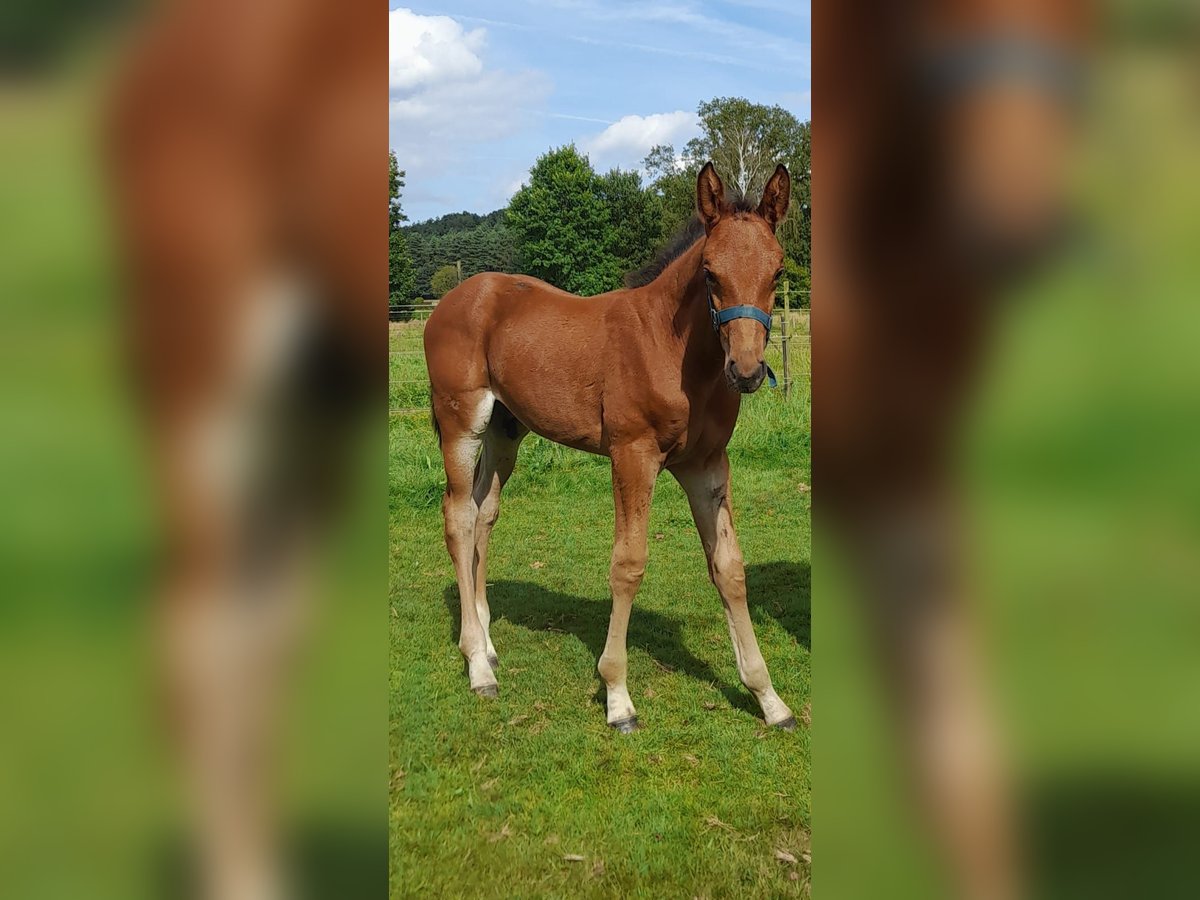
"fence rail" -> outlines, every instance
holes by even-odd
[[[438,300],[430,300],[417,303],[389,304],[389,322],[417,321],[427,319],[437,305]],[[787,302],[790,297],[798,294],[811,295],[811,289],[790,289],[785,282],[777,295],[777,311],[781,303],[787,308],[798,310],[807,310],[806,306],[792,306]]]
[[[411,303],[389,306],[389,359],[389,416],[428,415],[429,407],[428,379],[425,372],[423,342],[424,325],[435,304]],[[780,287],[779,297],[782,307],[775,310],[771,344],[778,347],[780,369],[779,388],[786,399],[790,399],[794,382],[792,370],[796,364],[805,365],[806,353],[801,349],[809,346],[809,309],[792,307],[791,300],[795,294],[809,294],[809,290],[793,290],[785,283]]]

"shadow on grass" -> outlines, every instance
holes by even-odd
[[[809,563],[779,561],[747,566],[746,571],[748,606],[756,626],[764,614],[773,618],[807,650],[811,650],[811,572]]]
[[[502,618],[529,630],[571,634],[587,647],[597,661],[606,641],[611,604],[608,598],[602,600],[560,593],[529,582],[500,581],[489,584],[488,596],[494,623]],[[761,712],[746,688],[723,680],[708,663],[692,654],[683,641],[680,621],[643,608],[635,602],[628,633],[628,647],[644,649],[660,665],[716,687],[734,708],[760,718]],[[761,621],[762,613],[774,618],[807,649],[810,642],[809,566],[804,564],[777,562],[746,567],[751,618]],[[444,601],[451,616],[451,640],[457,644],[460,613],[457,587],[451,583],[444,591]],[[592,700],[603,706],[605,693],[602,686]],[[715,605],[721,603],[714,588],[710,597]]]
[[[293,895],[300,900],[329,900],[349,896],[385,896],[388,888],[388,835],[372,820],[353,822],[337,821],[332,819],[294,823],[284,836],[285,855],[289,861],[288,869],[295,882]],[[154,848],[153,873],[159,890],[154,895],[189,900],[202,898],[195,848],[191,839],[180,831],[169,831]]]
[[[1057,900],[1102,900],[1138,897],[1171,900],[1196,897],[1195,841],[1200,833],[1200,781],[1193,779],[1174,781],[1163,775],[1102,772],[1077,775],[1036,784],[1031,794],[1031,838],[1038,897]]]

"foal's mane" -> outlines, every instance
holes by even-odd
[[[626,288],[636,288],[648,285],[654,281],[675,261],[684,255],[704,234],[704,226],[697,213],[696,213],[670,237],[655,258],[640,268],[625,274],[624,283]],[[740,194],[727,194],[725,201],[727,208],[735,214],[753,213],[756,209],[757,205]]]

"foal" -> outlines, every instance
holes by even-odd
[[[774,690],[748,615],[743,562],[731,518],[727,445],[737,419],[741,394],[756,391],[768,373],[763,356],[783,253],[773,231],[787,212],[791,178],[781,164],[765,187],[759,206],[727,202],[721,180],[709,162],[697,177],[697,212],[705,233],[647,285],[584,299],[524,276],[480,273],[446,295],[428,321],[424,335],[435,428],[438,432],[448,481],[443,503],[446,542],[455,567],[461,602],[460,649],[467,660],[471,689],[483,696],[497,696],[496,655],[489,633],[490,613],[486,595],[487,550],[503,487],[512,473],[520,442],[531,429],[551,441],[611,458],[616,533],[609,574],[613,603],[606,644],[597,668],[607,687],[607,723],[625,733],[637,728],[636,712],[626,685],[626,634],[633,599],[642,580],[647,557],[647,525],[655,479],[665,467],[685,490],[708,561],[709,573],[724,603],[741,681],[754,694],[768,724],[792,730],[796,719]]]

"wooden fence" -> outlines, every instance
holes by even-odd
[[[427,415],[429,410],[428,381],[424,362],[423,339],[424,324],[433,308],[433,304],[421,303],[390,307],[389,312],[389,413],[393,416],[417,414]],[[793,308],[797,294],[808,292],[792,290],[786,281],[780,285],[771,342],[768,347],[768,364],[777,369],[780,390],[786,399],[792,399],[795,368],[808,365],[809,310]]]

